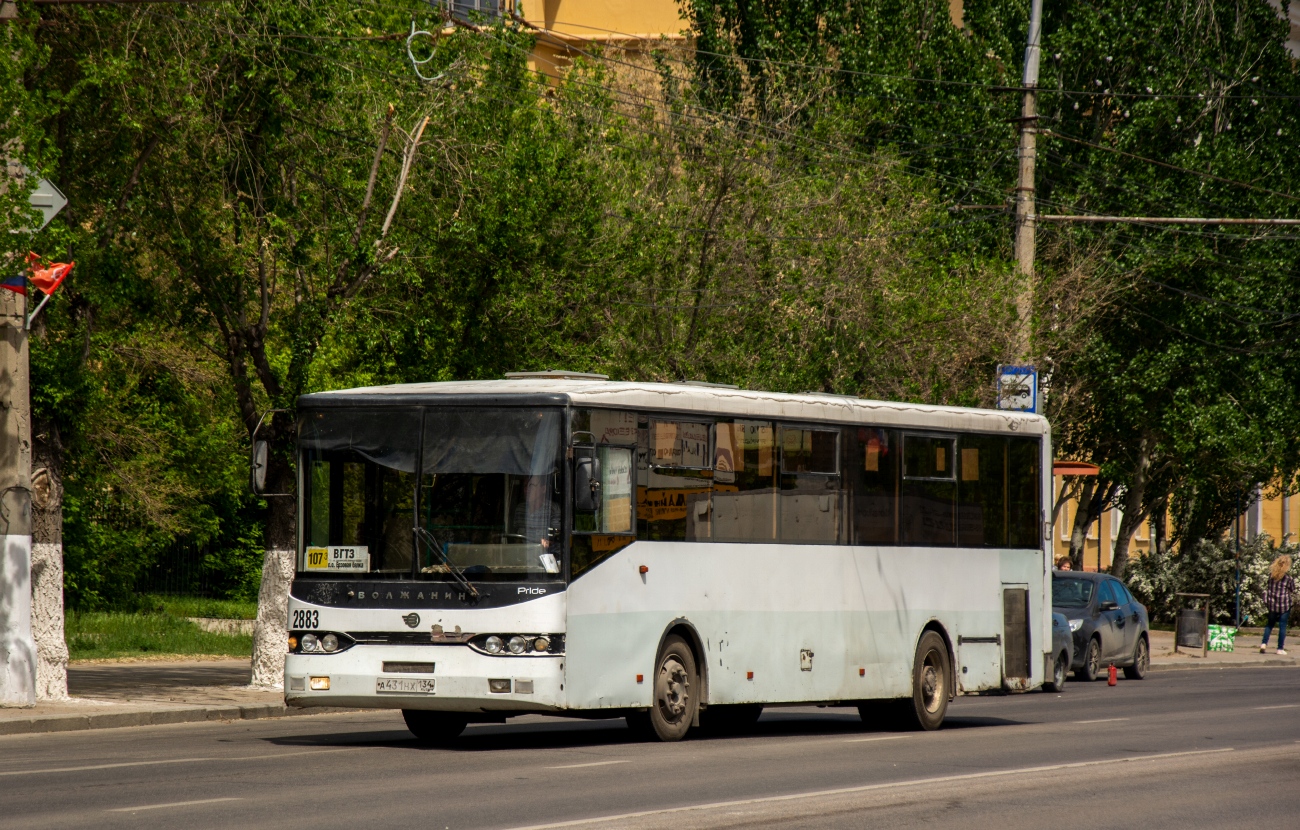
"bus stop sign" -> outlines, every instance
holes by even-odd
[[[1038,394],[1037,371],[1031,366],[999,365],[997,372],[997,409],[1037,413],[1038,409]]]

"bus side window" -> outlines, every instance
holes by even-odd
[[[956,441],[953,437],[905,434],[903,438],[903,477],[900,502],[900,542],[905,544],[947,546],[954,545],[956,540],[955,524],[956,468],[955,452]]]
[[[594,447],[594,453],[599,463],[600,483],[597,510],[593,513],[579,514],[575,512],[571,560],[571,575],[575,576],[636,540],[633,510],[633,486],[634,450],[630,447],[616,447],[605,445]]]
[[[778,446],[781,458],[780,499],[780,538],[782,542],[833,544],[839,542],[842,489],[838,466],[838,449],[839,431],[801,427],[783,426],[779,428]]]
[[[1000,547],[1006,544],[1006,465],[1007,443],[1005,438],[997,436],[964,435],[959,438],[958,463],[958,545],[965,547]]]
[[[771,542],[777,539],[777,459],[776,430],[770,421],[735,420],[720,422],[715,427],[714,477],[711,509],[712,519],[712,538],[717,541],[735,541]]]
[[[1040,523],[1041,510],[1040,501],[1040,440],[1036,438],[1023,438],[1015,437],[1009,439],[1008,515],[1009,519],[1008,547],[1037,548],[1042,546]]]
[[[638,448],[645,462],[638,465],[637,510],[639,538],[658,541],[693,541],[711,538],[710,495],[713,471],[710,464],[712,424],[700,421],[651,419],[639,429]]]
[[[850,427],[844,431],[843,467],[851,500],[850,515],[852,544],[863,545],[895,544],[897,540],[896,530],[899,439],[896,431],[867,427]]]

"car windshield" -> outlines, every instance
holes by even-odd
[[[1053,585],[1052,600],[1054,606],[1077,607],[1086,607],[1092,599],[1095,583],[1091,580],[1069,577],[1053,577]]]
[[[303,548],[299,559],[300,572],[337,576],[378,576],[389,579],[476,580],[555,580],[561,572],[562,484],[559,465],[561,412],[557,409],[395,408],[309,411],[300,422]]]

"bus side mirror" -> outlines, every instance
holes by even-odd
[[[597,511],[600,501],[600,460],[593,455],[580,457],[575,460],[574,493],[574,510],[593,513]]]
[[[264,495],[265,489],[266,475],[269,457],[269,449],[268,442],[264,440],[255,440],[252,445],[250,456],[250,484],[252,491],[255,495]]]
[[[249,462],[250,488],[255,496],[270,496],[291,497],[293,493],[266,493],[266,481],[270,458],[269,441],[263,438],[259,438],[259,432],[268,416],[289,411],[284,409],[270,409],[261,414],[251,435],[251,440]]]

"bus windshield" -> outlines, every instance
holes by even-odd
[[[561,572],[562,478],[560,474],[561,414],[559,409],[412,408],[318,410],[305,415],[300,426],[303,479],[303,548],[298,565],[301,572],[340,576],[378,575],[388,579],[465,580],[555,580]]]

